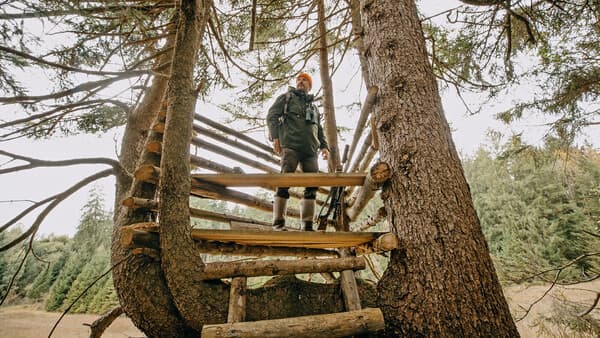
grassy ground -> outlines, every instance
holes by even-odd
[[[565,296],[572,301],[577,301],[587,304],[591,304],[595,296],[595,292],[600,292],[600,280],[595,282],[566,288],[556,287],[541,301],[534,306],[528,316],[517,324],[519,331],[524,338],[544,337],[578,337],[564,328],[555,326],[545,322],[544,325],[550,333],[544,332],[539,332],[539,327],[532,326],[540,316],[547,316],[552,314],[553,304],[558,298]],[[0,338],[18,337],[23,338],[46,337],[61,313],[50,313],[42,311],[33,306],[14,306],[0,308]],[[84,314],[65,315],[52,337],[72,338],[77,337],[89,337],[89,328],[83,323],[91,323],[99,316]],[[522,307],[526,308],[543,294],[549,288],[546,286],[517,286],[506,289],[505,294],[514,313],[518,315],[515,311]],[[145,337],[142,333],[134,327],[129,319],[123,316],[115,321],[108,329],[103,337],[111,338],[138,337]],[[600,308],[596,308],[590,315],[600,318]],[[600,332],[591,335],[582,337],[600,337]]]

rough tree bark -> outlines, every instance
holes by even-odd
[[[378,285],[378,304],[386,318],[386,335],[396,337],[472,337],[481,336],[510,337],[518,335],[493,266],[479,222],[442,107],[435,78],[428,60],[424,38],[414,0],[380,1],[361,0],[365,53],[369,81],[368,86],[377,85],[381,91],[376,106],[376,125],[380,143],[381,160],[391,166],[394,174],[382,191],[389,222],[399,239],[401,249],[393,251],[389,265]]]

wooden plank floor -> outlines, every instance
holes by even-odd
[[[254,245],[280,247],[319,248],[323,249],[332,248],[340,248],[353,247],[370,242],[386,233],[376,232],[321,232],[279,231],[245,230],[224,230],[202,229],[192,229],[192,237],[196,240],[200,240],[213,241],[227,243],[231,242],[244,245]],[[158,225],[155,223],[144,223],[143,226],[135,226],[136,230],[141,231],[154,232],[158,232]]]
[[[192,178],[203,181],[230,187],[263,187],[267,188],[274,187],[303,187],[344,186],[358,186],[363,185],[366,173],[334,173],[330,174],[326,173],[287,173],[285,174],[192,174]]]

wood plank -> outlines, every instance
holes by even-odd
[[[225,242],[223,243],[231,242],[244,245],[260,245],[276,247],[292,247],[315,248],[327,249],[328,248],[344,248],[353,247],[373,241],[386,233],[374,232],[316,232],[268,231],[238,230],[196,229],[192,229],[192,238],[196,240]],[[147,222],[134,224],[123,228],[133,231],[158,232],[158,223]],[[131,243],[134,239],[128,239],[122,238],[121,243]],[[133,232],[129,235],[134,236]]]
[[[378,332],[385,328],[384,316],[379,308],[367,308],[362,310],[338,313],[307,316],[250,322],[204,325],[201,334],[201,338],[238,337],[242,338],[259,337],[263,338],[286,337],[304,338],[313,337],[326,337],[330,338],[354,336]]]
[[[264,276],[287,275],[306,273],[310,273],[346,271],[360,270],[366,267],[365,259],[361,257],[348,257],[344,258],[307,259],[291,260],[269,260],[247,261],[225,262],[205,263],[204,270],[200,278],[204,280],[212,280],[224,278],[239,277],[253,277]]]
[[[358,186],[363,185],[366,174],[362,173],[337,173],[333,174],[321,173],[287,173],[285,174],[193,174],[192,177],[199,180],[229,187],[263,187],[267,188],[280,187],[310,187],[333,186]]]
[[[238,244],[249,245],[261,245],[277,247],[331,248],[335,248],[354,247],[374,240],[384,233],[367,232],[363,233],[345,232],[302,232],[280,231],[263,231],[241,230],[222,230],[192,229],[192,237],[196,240],[207,240],[223,242],[234,242]]]

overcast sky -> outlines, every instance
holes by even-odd
[[[62,191],[75,182],[105,168],[101,166],[78,166],[69,168],[45,168],[0,176],[0,224],[3,224],[31,204],[31,200],[39,200]],[[442,92],[444,110],[453,130],[453,137],[458,150],[463,154],[472,154],[486,139],[486,134],[489,129],[499,130],[507,134],[524,131],[528,142],[537,143],[541,141],[545,128],[540,120],[531,119],[518,122],[509,128],[501,124],[493,118],[494,113],[506,107],[511,102],[504,102],[475,116],[468,116],[465,106],[460,101],[453,91]],[[39,141],[23,140],[0,144],[1,149],[40,159],[54,160],[84,157],[105,157],[116,158],[117,141],[122,137],[119,129],[102,135],[84,135]],[[101,180],[92,186],[83,189],[57,207],[47,218],[40,230],[41,234],[74,234],[81,214],[81,210],[87,199],[90,189],[95,188],[102,191],[108,208],[112,208],[114,201],[114,178],[110,177]],[[337,93],[335,97],[336,107],[364,98],[365,90],[361,87],[362,81],[350,71],[341,73],[334,77],[334,86],[346,89]],[[456,6],[458,1],[423,1],[428,5],[427,11],[430,15]],[[358,113],[348,116],[337,115],[338,124],[353,126]],[[197,110],[200,114],[208,114],[215,111],[214,105],[204,106],[200,105]],[[466,100],[473,108],[477,106],[479,99],[477,95],[466,95]],[[266,131],[257,131],[253,137],[266,142]],[[230,98],[216,96],[212,98],[215,103],[225,102]],[[314,74],[315,87],[320,87],[320,79]],[[588,135],[588,139],[598,146],[600,141]],[[33,217],[27,217],[23,223],[29,225],[33,221]],[[341,148],[352,139],[348,135],[348,141],[339,143]],[[266,102],[263,107],[264,112],[272,102]],[[353,64],[349,69],[357,69],[357,64]],[[0,163],[6,162],[6,158],[0,157]]]

